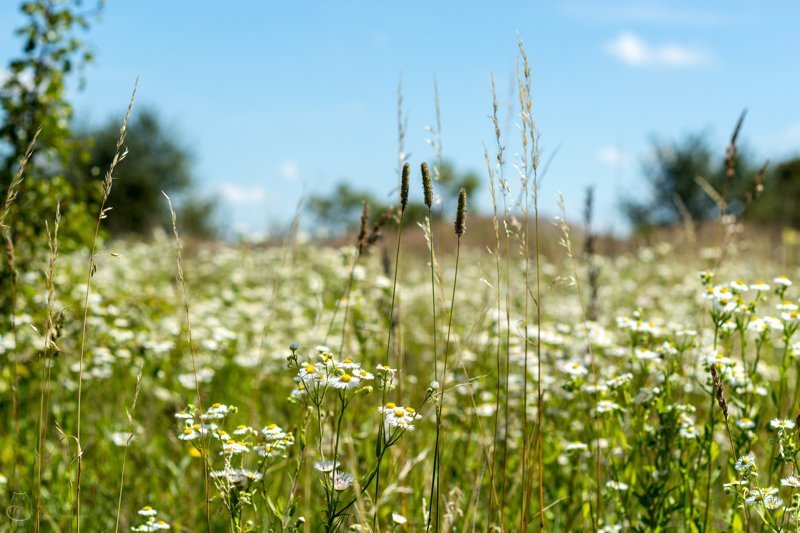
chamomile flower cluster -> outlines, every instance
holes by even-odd
[[[240,518],[245,508],[252,505],[257,483],[263,481],[268,468],[278,460],[287,457],[288,450],[294,443],[294,436],[273,423],[259,430],[244,424],[237,425],[231,432],[224,428],[227,418],[239,410],[234,406],[214,402],[207,410],[202,411],[192,404],[174,415],[183,429],[179,432],[178,438],[193,444],[192,455],[206,458],[211,468],[209,474],[234,523]]]
[[[293,394],[294,398],[308,398],[315,405],[320,405],[329,389],[346,393],[361,391],[367,392],[371,391],[370,384],[375,378],[375,374],[362,368],[360,363],[356,362],[348,357],[337,361],[326,346],[318,346],[315,350],[316,354],[303,361],[299,360],[295,350],[288,358],[290,364],[297,372],[294,380],[297,386]]]
[[[158,514],[158,511],[150,506],[145,506],[138,511],[139,518],[145,520],[144,522],[135,526],[131,527],[131,531],[140,532],[151,532],[162,531],[171,529],[171,526],[165,521],[157,518]]]

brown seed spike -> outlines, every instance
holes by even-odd
[[[369,220],[369,206],[367,202],[363,202],[363,207],[360,224],[360,229],[358,237],[358,253],[361,254],[364,248],[366,241],[368,224]]]
[[[455,224],[455,233],[459,238],[465,233],[466,209],[467,211],[466,203],[467,197],[465,188],[461,188],[458,197],[457,210]]]
[[[409,190],[409,181],[410,167],[409,163],[405,163],[402,169],[401,184],[400,190],[400,194],[401,214],[406,210],[408,204]]]
[[[421,165],[422,180],[424,197],[424,202],[429,211],[432,208],[433,196],[432,184],[429,169],[427,163],[423,162]]]

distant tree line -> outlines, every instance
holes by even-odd
[[[727,153],[713,149],[708,135],[695,133],[677,141],[653,140],[651,154],[642,165],[642,173],[648,189],[644,197],[628,196],[622,200],[623,212],[636,230],[674,225],[689,217],[698,224],[717,219],[720,214],[719,199],[723,198],[726,212],[756,224],[800,228],[800,157],[790,157],[780,161],[767,162],[757,159],[749,149],[738,147],[731,158]]]

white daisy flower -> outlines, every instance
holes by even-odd
[[[744,471],[751,470],[756,468],[756,460],[755,456],[752,451],[747,454],[739,457],[735,464],[735,471]]]
[[[613,412],[622,408],[615,402],[607,400],[602,400],[597,403],[597,411],[599,414]]]
[[[733,361],[728,357],[723,354],[718,352],[710,355],[706,357],[706,361],[709,366],[716,365],[717,369],[722,369],[733,364]]]
[[[337,470],[330,474],[333,480],[333,484],[334,490],[339,491],[343,491],[350,487],[354,479],[352,475],[348,473]]]
[[[324,366],[319,364],[316,365],[309,362],[301,365],[300,366],[297,377],[301,380],[310,380],[319,379],[324,377]]]
[[[398,525],[402,525],[407,523],[407,518],[400,514],[395,512],[393,512],[391,516],[394,523]]]
[[[220,420],[226,417],[229,413],[231,409],[229,406],[223,404],[215,403],[201,416],[201,420]]]
[[[397,371],[397,369],[390,367],[392,366],[378,364],[376,367],[376,373],[385,373],[390,375],[394,375]]]
[[[583,376],[588,374],[588,370],[584,366],[579,363],[575,362],[565,364],[561,369],[566,373],[573,376]]]
[[[765,292],[770,290],[770,285],[769,285],[762,281],[758,281],[755,283],[750,285],[750,289],[754,291],[761,292]]]
[[[657,352],[650,350],[641,348],[637,348],[634,350],[634,354],[637,359],[644,361],[651,361],[659,358],[659,354]]]
[[[773,279],[773,283],[782,287],[791,287],[792,285],[792,281],[787,277],[783,275]]]
[[[345,360],[335,362],[334,365],[337,368],[348,371],[358,369],[361,367],[361,363],[355,362],[348,358],[343,359]]]
[[[241,442],[237,442],[232,440],[229,440],[223,444],[223,453],[232,455],[249,452],[248,446]]]
[[[735,425],[741,429],[753,429],[756,425],[754,421],[749,418],[744,417],[735,421]]]
[[[749,289],[748,285],[743,281],[739,280],[735,281],[730,282],[730,288],[735,292],[741,292],[748,291]]]
[[[357,369],[353,371],[353,375],[357,376],[359,378],[363,381],[369,381],[374,379],[374,375],[371,373],[365,370],[361,369]]]
[[[609,480],[606,484],[606,487],[616,491],[625,491],[629,488],[627,484],[623,482],[613,480]]]
[[[780,430],[778,431],[790,430],[795,428],[795,422],[789,419],[777,419],[777,418],[770,421],[770,427],[774,428]]]
[[[186,427],[178,438],[185,441],[190,441],[200,437],[201,435],[199,424],[196,424],[192,426]],[[197,426],[196,430],[194,426]]]
[[[800,320],[800,313],[796,310],[791,310],[793,311],[788,311],[781,314],[781,319],[785,322],[790,324],[794,324]]]
[[[150,506],[144,506],[143,508],[138,511],[138,514],[142,516],[156,516],[158,512],[153,508]]]
[[[585,451],[589,448],[587,444],[580,441],[573,441],[565,444],[563,449],[567,452],[580,452]]]
[[[383,414],[385,422],[390,426],[412,431],[416,428],[413,424],[414,421],[422,418],[413,408],[400,406],[390,402],[383,407],[379,407],[378,411]]]
[[[607,386],[613,390],[617,389],[627,384],[633,379],[633,375],[630,373],[626,373],[615,377],[607,381],[606,382]]]
[[[769,487],[765,488],[755,488],[751,490],[748,496],[745,500],[747,504],[752,505],[759,502],[763,502],[766,507],[769,498],[773,499],[771,503],[775,504],[774,498],[781,502],[775,507],[767,507],[771,509],[777,508],[783,502],[775,496],[779,493],[779,488]]]
[[[781,479],[781,486],[786,486],[794,488],[800,488],[800,478],[794,475],[787,476],[788,477]]]
[[[330,473],[340,466],[340,462],[338,461],[335,462],[331,460],[324,460],[315,462],[314,467],[319,471],[325,473]]]
[[[260,481],[264,476],[259,472],[253,470],[241,468],[227,468],[224,470],[210,472],[210,476],[216,478],[224,478],[229,482],[235,484],[244,484],[247,480],[256,481]]]
[[[351,390],[360,386],[361,378],[355,375],[345,373],[334,377],[328,380],[328,383],[334,388],[338,389]]]

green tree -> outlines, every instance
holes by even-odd
[[[720,212],[714,198],[698,184],[697,177],[706,181],[721,197],[724,193],[730,212],[737,214],[742,210],[744,194],[750,184],[754,171],[753,157],[747,149],[738,150],[734,159],[733,176],[726,179],[727,167],[724,154],[713,151],[707,136],[703,134],[692,134],[679,141],[671,142],[653,140],[651,154],[642,165],[642,172],[649,189],[646,197],[627,197],[622,200],[622,210],[635,229],[656,226],[667,226],[677,224],[687,213],[696,223],[716,218]]]
[[[96,2],[86,9],[82,0],[61,1],[49,0],[33,0],[22,3],[20,8],[26,21],[16,32],[23,42],[21,53],[7,63],[9,75],[0,88],[0,178],[4,195],[20,158],[38,129],[43,128],[38,140],[39,148],[27,167],[25,180],[20,187],[18,200],[10,219],[16,242],[38,246],[44,231],[43,220],[53,218],[56,202],[61,202],[63,217],[61,246],[69,248],[71,244],[85,240],[90,227],[86,202],[99,193],[100,182],[87,191],[75,191],[65,177],[67,169],[65,164],[81,147],[70,135],[72,108],[66,99],[67,80],[92,60],[92,53],[82,36],[89,29],[91,20],[100,12],[103,2]]]
[[[370,204],[373,213],[380,213],[397,202],[380,199],[368,191],[355,188],[345,181],[340,181],[331,193],[324,195],[315,195],[309,198],[308,208],[315,220],[335,232],[345,230],[359,223],[362,203],[366,202]],[[470,172],[459,173],[451,162],[444,161],[441,166],[438,180],[434,185],[439,196],[454,201],[462,187],[466,189],[468,197],[472,196],[480,185],[480,179],[476,173]],[[420,201],[410,201],[404,217],[404,224],[414,224],[427,215],[427,209]],[[441,216],[440,210],[434,209],[433,213],[436,218]]]
[[[107,221],[107,227],[115,237],[133,234],[149,236],[155,227],[168,227],[171,222],[169,212],[162,191],[177,199],[180,221],[184,231],[205,236],[213,235],[213,204],[193,194],[192,189],[195,184],[193,173],[193,156],[189,148],[180,142],[180,133],[167,128],[157,112],[150,107],[138,111],[129,123],[126,144],[129,154],[124,163],[115,171],[114,182],[109,202],[113,210]],[[80,153],[73,163],[70,179],[75,189],[84,190],[99,179],[114,157],[116,140],[119,134],[118,118],[113,117],[100,127],[81,131],[79,135],[87,149],[85,153]]]

